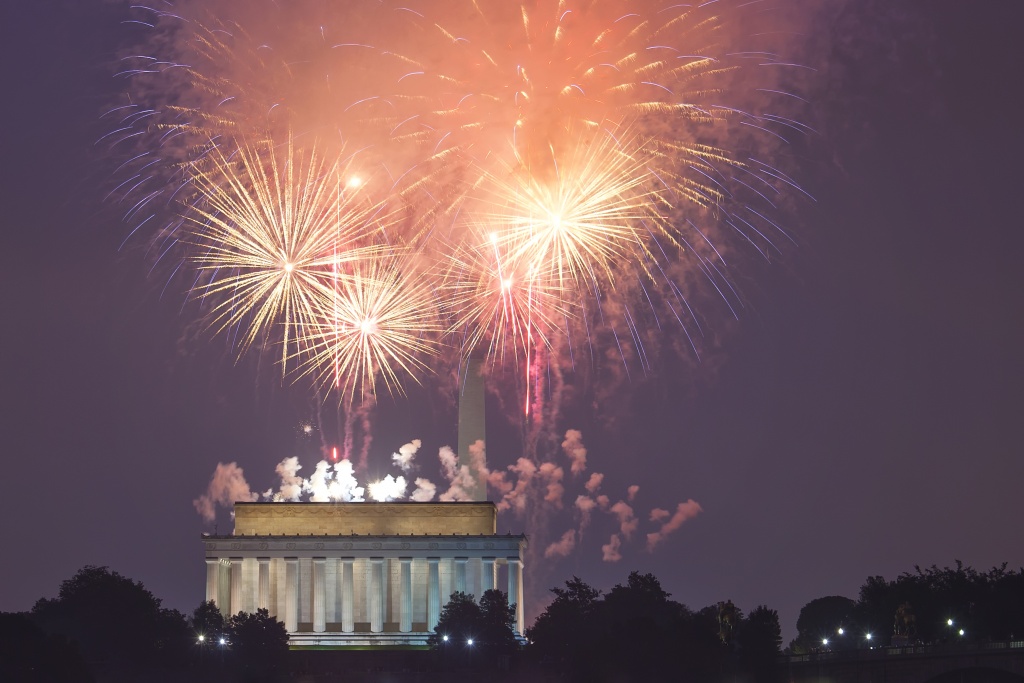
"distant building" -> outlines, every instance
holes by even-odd
[[[497,587],[508,592],[509,602],[516,604],[516,631],[524,633],[523,583],[523,554],[527,539],[522,535],[496,535],[496,506],[491,502],[405,503],[235,503],[235,532],[229,536],[204,536],[207,571],[206,600],[213,600],[225,615],[265,608],[285,624],[292,646],[423,646],[436,625],[440,611],[452,592],[462,591],[479,597],[483,591]]]

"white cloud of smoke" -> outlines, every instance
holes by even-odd
[[[444,484],[439,485],[424,476],[410,480],[406,475],[416,468],[415,458],[422,446],[420,439],[412,439],[391,455],[391,462],[402,474],[388,474],[379,480],[360,486],[355,473],[356,465],[350,458],[331,463],[325,459],[317,463],[308,479],[298,474],[302,468],[297,457],[284,458],[275,468],[280,482],[277,489],[269,489],[261,496],[265,500],[279,502],[340,502],[439,501],[446,502],[470,500],[472,491],[480,487],[486,489],[499,510],[525,519],[529,511],[531,525],[540,523],[545,529],[531,529],[531,533],[540,534],[544,558],[551,560],[568,557],[583,546],[584,533],[594,522],[594,513],[604,513],[615,520],[616,529],[601,547],[602,559],[608,563],[622,560],[625,544],[633,539],[644,520],[636,514],[635,506],[640,494],[640,487],[634,484],[626,488],[624,497],[613,503],[609,495],[599,492],[605,481],[604,473],[592,472],[584,479],[577,479],[587,471],[587,451],[580,430],[567,430],[559,452],[565,457],[572,479],[567,484],[565,464],[522,457],[503,469],[488,469],[485,444],[479,440],[469,448],[469,462],[460,465],[458,455],[447,445],[438,449],[438,461]],[[213,522],[217,506],[230,507],[235,501],[255,501],[261,497],[250,490],[241,470],[235,462],[217,466],[206,492],[193,502],[204,521]],[[657,527],[644,535],[647,551],[652,552],[685,523],[704,511],[696,501],[690,499],[677,504],[674,510],[654,506],[647,515],[647,522]],[[576,525],[549,542],[544,539],[547,520],[563,508],[567,485],[574,481],[578,488],[569,511],[576,519]]]

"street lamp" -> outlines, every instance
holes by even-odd
[[[474,640],[471,638],[470,637],[467,641],[467,645],[470,646],[471,646],[474,644]]]
[[[841,627],[839,627],[837,631],[838,635],[844,635],[844,629]]]
[[[947,625],[951,627],[953,626],[954,622],[955,621],[951,618],[948,618],[947,621]]]

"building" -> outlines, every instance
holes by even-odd
[[[441,609],[452,592],[460,591],[479,596],[483,591],[497,587],[508,592],[509,602],[516,604],[516,633],[523,634],[523,555],[526,543],[525,535],[496,535],[496,506],[491,502],[401,503],[235,503],[235,529],[231,536],[203,535],[207,569],[206,600],[213,600],[225,615],[265,608],[286,625],[292,647],[315,646],[355,647],[376,646],[423,646],[436,625]]]

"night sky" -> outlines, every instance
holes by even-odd
[[[784,260],[754,269],[747,284],[752,304],[737,323],[719,322],[720,347],[708,362],[672,361],[650,380],[634,379],[610,422],[578,406],[557,429],[578,428],[613,500],[639,484],[638,513],[694,498],[704,510],[650,554],[634,541],[617,564],[600,561],[613,521],[596,517],[581,546],[567,559],[526,566],[533,596],[575,574],[602,589],[624,580],[631,569],[654,572],[674,598],[696,609],[729,598],[746,612],[763,603],[779,611],[787,643],[802,604],[834,593],[854,597],[868,575],[894,576],[916,565],[1024,566],[1024,460],[1019,442],[1024,380],[1024,242],[1019,201],[1024,140],[1020,125],[1023,6],[1007,0],[820,1],[830,19],[805,38],[816,76],[808,94],[818,135],[800,151],[799,179],[817,201],[800,203],[792,220],[801,244]],[[274,464],[296,454],[310,473],[321,441],[300,436],[299,425],[317,415],[316,402],[296,389],[282,389],[251,363],[234,364],[230,350],[195,332],[194,318],[137,246],[118,249],[126,231],[117,208],[104,201],[115,164],[94,142],[107,131],[99,116],[123,85],[111,77],[124,34],[123,4],[99,0],[3,3],[2,203],[2,435],[0,611],[27,610],[85,564],[105,565],[142,582],[168,606],[190,612],[203,598],[202,522],[192,506],[218,462],[237,461],[255,490],[275,486]],[[433,468],[438,447],[455,443],[455,412],[414,389],[407,400],[383,401],[374,416],[371,469],[412,438],[423,439],[422,466]],[[515,433],[489,405],[489,462],[500,467],[518,457]],[[534,532],[513,516],[501,517],[498,531]],[[549,523],[548,540],[572,524],[567,516]],[[328,441],[337,430],[325,422],[322,431]],[[218,529],[231,528],[222,512]]]

